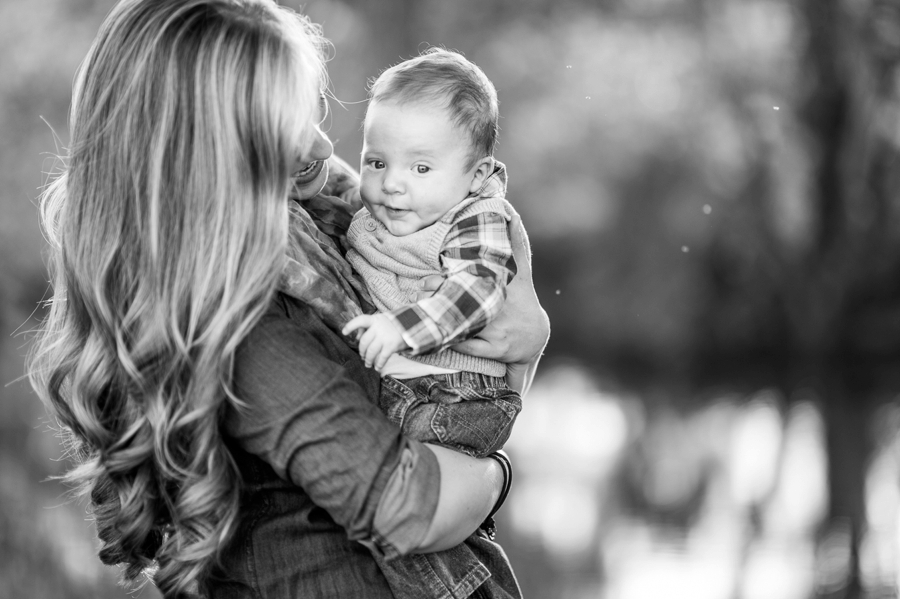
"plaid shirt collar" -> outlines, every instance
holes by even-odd
[[[505,198],[506,196],[508,177],[505,164],[498,160],[494,160],[494,167],[492,172],[485,180],[481,187],[476,191],[472,193],[469,197],[500,197]]]

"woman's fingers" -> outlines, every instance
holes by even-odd
[[[431,297],[436,290],[441,286],[444,281],[444,277],[440,275],[430,275],[422,278],[420,281],[420,288],[417,294],[417,301]]]
[[[472,338],[457,344],[453,347],[457,351],[468,354],[496,360],[505,357],[509,350],[509,344],[503,339],[498,338],[491,341],[479,338]]]

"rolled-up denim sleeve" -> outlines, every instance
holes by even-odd
[[[363,542],[371,549],[377,551],[388,560],[407,554],[419,545],[431,522],[431,517],[425,518],[421,509],[422,505],[433,501],[436,507],[439,482],[425,487],[418,482],[423,477],[439,481],[439,466],[433,453],[422,447],[420,443],[414,441],[410,444],[418,446],[418,452],[408,448],[403,450],[400,462],[391,475],[376,511],[371,542]]]
[[[243,449],[264,459],[280,477],[302,488],[316,504],[328,511],[336,523],[345,528],[350,539],[359,541],[389,557],[409,553],[424,537],[436,509],[440,480],[439,466],[431,450],[401,435],[398,428],[388,421],[344,367],[329,356],[321,331],[312,332],[291,319],[265,316],[242,344],[235,358],[233,389],[245,406],[230,411],[226,419],[226,431]]]

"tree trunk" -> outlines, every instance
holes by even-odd
[[[885,210],[896,194],[890,184],[894,170],[883,165],[896,165],[896,144],[888,143],[884,115],[895,108],[894,87],[882,84],[892,80],[900,40],[881,41],[875,33],[882,30],[898,32],[900,4],[895,0],[850,3],[833,0],[804,0],[801,5],[809,31],[805,60],[808,83],[800,114],[818,157],[813,176],[817,223],[815,243],[802,263],[801,286],[789,298],[794,349],[807,361],[817,383],[826,425],[830,501],[828,515],[819,539],[820,597],[854,599],[863,595],[858,549],[865,526],[865,477],[872,446],[870,426],[880,378],[876,361],[897,352],[899,339],[888,339],[886,344],[872,343],[868,330],[881,329],[882,307],[896,295],[896,273],[884,265],[896,265],[898,252]],[[817,302],[821,310],[816,323],[809,306]]]
[[[820,529],[817,556],[817,597],[824,599],[856,599],[864,596],[860,574],[859,549],[865,529],[865,487],[866,467],[871,449],[869,419],[871,413],[863,386],[854,383],[841,366],[837,365],[819,377],[821,388],[817,390],[822,402],[823,415],[826,425],[826,446],[829,470],[828,477],[829,507],[826,520]]]

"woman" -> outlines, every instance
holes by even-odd
[[[324,115],[319,101],[326,81],[322,58],[323,39],[311,24],[268,0],[122,0],[107,17],[75,80],[70,124],[71,146],[63,173],[46,189],[41,212],[51,245],[54,298],[31,362],[32,383],[59,419],[79,464],[66,477],[90,497],[105,564],[124,564],[127,582],[149,573],[165,597],[390,597],[369,550],[388,556],[452,548],[475,530],[498,500],[504,472],[495,460],[477,460],[403,438],[375,408],[379,379],[328,325],[330,310],[276,292],[286,264],[298,265],[356,294],[332,242],[311,228],[288,252],[288,194],[294,172],[299,200],[311,200],[326,182],[331,145],[318,126]],[[502,319],[485,337],[501,343],[475,350],[532,369],[546,339],[546,327],[524,340]],[[523,291],[512,290],[508,322],[542,315],[526,277]]]

